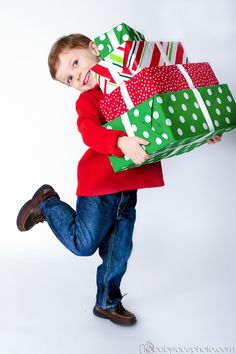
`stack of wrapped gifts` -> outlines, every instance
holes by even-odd
[[[146,41],[142,34],[124,24],[121,24],[112,30],[94,39],[100,54],[101,61],[92,68],[93,74],[105,95],[100,102],[100,108],[107,121],[103,128],[125,131],[128,136],[137,136],[149,141],[149,144],[143,147],[150,156],[143,164],[153,163],[166,158],[188,152],[205,143],[215,135],[221,135],[225,132],[236,128],[236,104],[228,85],[219,83],[209,63],[205,62],[193,63],[189,62],[181,42]],[[140,166],[135,165],[127,156],[121,157],[109,156],[112,167],[115,172]]]

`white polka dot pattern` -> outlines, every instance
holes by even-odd
[[[192,90],[185,90],[155,95],[129,111],[128,115],[134,134],[149,141],[149,144],[144,147],[150,157],[145,163],[153,163],[160,160],[188,152],[204,144],[213,136],[225,131],[229,131],[236,127],[236,104],[226,84],[218,86],[204,87],[198,89],[198,90],[204,102],[210,101],[209,107],[206,105],[209,114],[212,119],[212,123],[216,130],[211,132],[203,113],[197,102]],[[124,158],[118,158],[114,156],[109,157],[114,171],[124,170],[135,166],[132,161]],[[121,129],[120,116],[106,124],[108,129]],[[170,107],[174,108],[172,114],[171,112]],[[183,105],[187,107],[183,111]]]
[[[134,116],[137,117],[139,116],[139,110],[135,109],[134,112]]]
[[[171,119],[166,119],[166,124],[167,126],[171,126],[172,124],[172,123]]]
[[[187,99],[189,99],[189,95],[185,92],[184,94],[184,98]]]
[[[135,107],[155,94],[181,90],[185,90],[189,88],[188,83],[176,65],[171,65],[167,66],[156,66],[143,69],[133,77],[126,82],[127,90],[131,99]],[[120,88],[118,87],[112,92],[100,100],[100,107],[103,114],[106,118],[106,121],[109,121],[128,111],[127,107],[122,96]],[[207,63],[193,63],[191,64],[183,64],[183,66],[190,76],[196,88],[197,87],[209,86],[219,84],[209,64]],[[188,102],[188,94],[186,91],[184,97],[185,102]],[[175,102],[174,94],[172,92],[171,103]],[[160,100],[160,96],[158,96],[157,100]]]
[[[104,49],[104,45],[103,44],[99,44],[98,47],[98,49],[99,51]]]
[[[147,123],[151,122],[151,116],[147,115],[145,116],[145,120]]]
[[[154,111],[153,113],[153,117],[154,119],[158,119],[159,118],[159,114],[158,111]]]
[[[98,48],[99,52],[101,58],[107,60],[107,56],[116,48],[117,48],[117,45],[121,44],[126,41],[131,40],[144,40],[144,36],[130,27],[123,23],[122,23],[111,30],[95,38],[94,40]]]
[[[160,138],[156,138],[156,142],[159,146],[160,145],[162,144],[162,140]]]

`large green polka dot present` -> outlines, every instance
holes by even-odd
[[[121,116],[103,125],[108,129],[123,130],[130,136],[137,136],[145,139],[149,141],[149,145],[143,147],[150,156],[150,157],[144,164],[154,163],[160,160],[188,152],[205,143],[213,136],[229,131],[236,128],[236,103],[227,85],[223,84],[195,89],[170,92],[153,96],[144,102],[130,110]],[[109,157],[112,167],[115,172],[140,166],[135,164],[126,156],[119,158],[110,154]]]
[[[138,41],[141,40],[145,40],[145,39],[144,35],[130,27],[124,23],[122,23],[117,26],[111,30],[98,37],[97,36],[94,40],[99,51],[100,57],[101,59],[105,59],[110,53],[120,45],[126,41],[130,40],[134,40]]]

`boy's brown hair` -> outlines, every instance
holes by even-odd
[[[48,64],[50,72],[51,75],[54,80],[55,78],[58,64],[59,60],[59,56],[63,51],[67,49],[82,48],[88,48],[89,44],[92,40],[86,36],[82,34],[69,34],[71,35],[64,36],[58,39],[53,45],[50,51],[48,58]]]

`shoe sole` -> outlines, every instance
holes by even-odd
[[[27,231],[31,229],[32,228],[26,229],[22,227],[22,222],[19,222],[25,219],[25,213],[28,208],[28,206],[32,201],[33,199],[37,198],[44,189],[52,189],[54,190],[52,186],[45,184],[44,184],[34,193],[33,197],[24,204],[20,210],[18,214],[16,224],[17,224],[17,228],[21,231]],[[23,224],[24,226],[24,221]]]
[[[120,322],[119,320],[115,320],[110,317],[103,314],[99,312],[94,308],[93,310],[93,314],[98,317],[109,320],[115,324],[123,326],[130,326],[136,324],[137,321],[135,317],[134,319],[129,321],[130,322]]]

